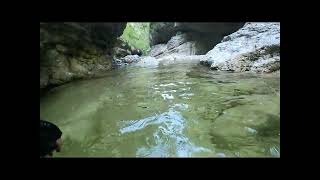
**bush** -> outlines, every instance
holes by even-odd
[[[120,38],[129,44],[129,45],[134,47],[135,48],[142,50],[143,54],[145,54],[150,50],[149,35],[150,23],[127,23],[127,25],[121,37]]]

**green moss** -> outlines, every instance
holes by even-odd
[[[135,48],[141,49],[144,54],[145,54],[150,50],[149,35],[150,23],[127,23],[127,25],[121,37],[120,38],[129,44],[129,45],[134,47]]]

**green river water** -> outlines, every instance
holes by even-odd
[[[134,67],[123,68],[108,72],[105,77],[96,79],[76,81],[53,89],[40,99],[40,118],[55,123],[62,129],[64,142],[62,152],[54,154],[54,157],[280,157],[280,73],[267,75],[248,73],[233,73],[212,71],[196,63],[188,64],[174,64],[152,68]]]

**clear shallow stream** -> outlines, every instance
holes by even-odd
[[[52,90],[40,99],[40,118],[56,123],[63,131],[63,137],[64,145],[61,153],[55,153],[54,157],[280,157],[280,74],[259,75],[250,73],[233,73],[212,71],[201,65],[192,63],[188,64],[174,64],[150,68],[136,67],[129,67],[109,72],[102,78],[72,82],[59,87]]]

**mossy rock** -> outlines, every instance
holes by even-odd
[[[73,58],[69,60],[70,62],[70,70],[74,73],[78,73],[80,74],[87,73],[87,69],[76,60],[76,59]]]

